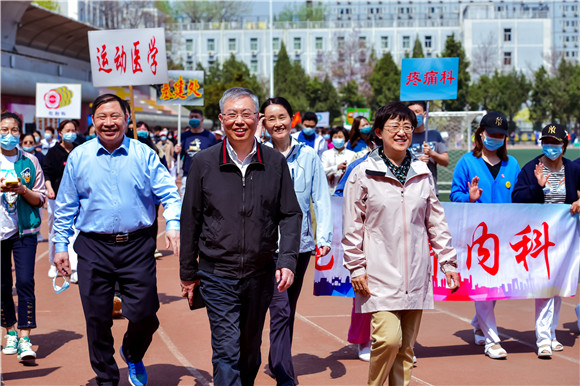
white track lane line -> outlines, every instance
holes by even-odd
[[[331,337],[342,344],[346,346],[351,345],[349,342],[344,340],[325,329],[321,326],[313,322],[306,317],[298,313],[295,314],[297,318],[318,329],[330,337]],[[412,379],[417,382],[423,385],[430,386],[434,386],[429,383],[414,376],[412,376]]]
[[[525,341],[520,340],[512,336],[502,333],[498,331],[498,335],[505,339],[509,339],[520,343],[533,349],[533,353],[537,349],[537,345],[529,343]],[[462,321],[470,325],[471,327],[471,319],[468,319],[454,313],[441,309],[436,310],[440,312]],[[560,358],[576,364],[580,364],[580,360],[568,357],[563,354],[565,352],[557,352],[553,351],[553,356],[556,356]]]

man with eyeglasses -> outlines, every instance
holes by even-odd
[[[236,87],[225,91],[219,103],[221,112],[219,116],[227,138],[218,146],[214,146],[199,153],[192,160],[183,201],[181,220],[182,232],[186,236],[181,239],[180,274],[182,293],[192,306],[195,287],[199,285],[207,309],[212,335],[214,385],[253,385],[261,364],[260,346],[265,318],[273,293],[275,279],[278,291],[285,291],[293,282],[300,241],[302,213],[296,197],[286,160],[282,154],[269,147],[261,145],[254,137],[259,119],[259,99],[248,89]]]
[[[175,146],[175,154],[180,155],[183,159],[183,174],[181,182],[180,195],[183,197],[192,158],[199,152],[218,143],[218,142],[214,134],[208,130],[204,129],[202,126],[204,119],[202,111],[198,109],[194,109],[190,111],[189,118],[189,129],[181,134],[181,142]]]
[[[179,223],[181,204],[176,185],[154,150],[144,144],[125,135],[129,113],[128,103],[114,94],[105,94],[96,98],[92,106],[92,114],[98,140],[87,141],[70,152],[57,196],[54,227],[56,256],[54,262],[59,272],[64,276],[71,274],[67,249],[69,237],[73,235],[73,224],[80,232],[73,246],[78,255],[79,291],[86,322],[90,361],[99,385],[117,385],[119,381],[119,370],[114,358],[114,343],[111,331],[115,283],[118,283],[123,300],[123,314],[129,321],[120,352],[128,367],[128,375],[131,385],[147,385],[147,373],[142,360],[159,325],[156,313],[159,307],[156,283],[156,263],[154,255],[156,240],[150,229],[156,217],[155,203],[161,202],[165,206],[164,216],[167,222],[165,238],[167,247],[179,255]]]
[[[302,119],[302,129],[300,132],[293,134],[293,137],[297,139],[299,142],[304,143],[314,149],[317,153],[320,158],[324,151],[328,150],[328,146],[327,142],[324,137],[316,133],[316,128],[318,121],[317,115],[313,112],[306,112]]]

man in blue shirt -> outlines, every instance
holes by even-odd
[[[320,158],[324,151],[328,150],[328,145],[326,141],[322,135],[317,134],[315,130],[318,122],[318,118],[314,112],[306,112],[302,120],[302,131],[301,131],[292,135],[300,142],[304,143],[314,149],[317,153]]]
[[[165,206],[164,216],[167,222],[166,243],[178,256],[180,241],[180,220],[181,202],[175,183],[155,152],[145,144],[125,136],[129,114],[127,102],[113,94],[103,94],[93,102],[92,113],[98,139],[85,142],[70,153],[57,196],[54,227],[56,256],[54,262],[59,272],[65,276],[71,273],[67,249],[69,237],[73,236],[73,226],[81,232],[73,246],[78,255],[79,291],[86,321],[90,360],[98,385],[118,385],[119,371],[114,359],[114,341],[111,333],[114,287],[118,281],[123,299],[123,314],[129,321],[120,351],[129,368],[129,380],[132,385],[146,385],[147,375],[142,359],[159,324],[156,314],[159,306],[156,283],[155,239],[149,230],[156,216],[155,204],[160,202]]]
[[[218,142],[214,134],[202,127],[204,119],[202,111],[198,109],[194,109],[190,111],[189,130],[188,130],[181,134],[181,143],[175,146],[175,154],[180,154],[183,158],[183,176],[181,182],[180,194],[183,197],[185,191],[186,181],[190,168],[192,157],[200,151],[212,146]]]

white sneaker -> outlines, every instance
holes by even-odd
[[[358,347],[358,355],[359,359],[363,361],[370,362],[371,350],[371,346],[370,341],[369,343],[363,344],[359,344]]]
[[[56,266],[53,264],[52,264],[49,269],[48,273],[48,277],[50,278],[54,278],[57,277],[58,273]]]
[[[78,275],[76,271],[72,273],[70,277],[70,282],[72,283],[76,283],[74,284],[78,283]]]
[[[7,335],[5,336],[6,340],[6,343],[3,349],[3,353],[7,355],[12,355],[17,353],[18,349],[18,333],[15,331],[8,331]]]
[[[32,360],[36,358],[36,354],[32,349],[32,345],[29,338],[27,337],[23,337],[19,339],[18,350],[18,354],[17,356],[18,360]]]

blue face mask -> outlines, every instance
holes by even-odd
[[[330,134],[325,134],[323,135],[324,139],[328,141],[330,138]]]
[[[35,148],[34,146],[29,146],[31,147],[25,146],[23,146],[22,149],[27,152],[32,153],[34,152]]]
[[[505,138],[501,139],[492,138],[492,137],[485,136],[484,140],[483,141],[483,145],[490,151],[494,151],[502,147],[505,141]]]
[[[50,140],[52,137],[52,133],[50,132],[44,132],[44,137],[45,139]]]
[[[345,139],[343,138],[333,138],[332,141],[333,145],[336,149],[340,149],[344,147],[345,141]]]
[[[369,126],[361,127],[360,129],[360,133],[363,134],[367,135],[370,134],[372,128],[369,124]]]
[[[64,282],[62,286],[58,286],[56,283],[56,277],[54,277],[53,280],[53,288],[56,294],[59,294],[68,289],[70,285],[68,280],[64,277],[63,276]]]
[[[418,114],[417,116],[416,114],[417,122],[417,127],[421,126],[423,123],[423,116],[422,114]]]
[[[147,131],[138,131],[137,134],[138,137],[141,138],[147,138],[149,134]]]
[[[9,151],[13,150],[19,143],[19,141],[20,135],[4,134],[5,135],[1,135],[0,142],[2,149]]]
[[[71,143],[75,141],[77,137],[77,134],[75,133],[64,133],[62,136],[64,141],[67,142]]]
[[[305,136],[312,136],[315,132],[315,128],[310,127],[306,127],[304,126],[302,131]]]
[[[95,136],[97,135],[93,134],[91,135],[87,135],[86,138],[87,141],[92,139],[97,137]]]
[[[161,136],[160,139],[162,141],[166,141],[167,140],[167,136]]]
[[[556,160],[563,152],[563,146],[562,144],[558,145],[552,144],[543,144],[542,146],[542,150],[545,156],[548,158],[552,160]]]
[[[193,128],[196,128],[200,126],[201,122],[201,120],[199,119],[193,118],[189,120],[189,126]]]

